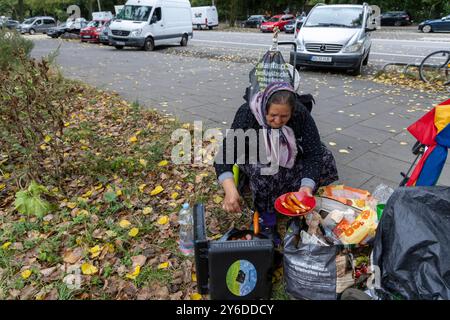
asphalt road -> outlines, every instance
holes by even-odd
[[[378,66],[391,62],[418,63],[427,55],[433,51],[445,49],[450,49],[450,34],[446,33],[434,33],[426,34],[419,32],[415,29],[410,28],[402,30],[401,28],[396,29],[392,28],[387,30],[382,29],[371,33],[372,41],[372,47],[369,62]],[[197,47],[205,47],[226,50],[233,54],[240,54],[252,52],[263,53],[271,46],[272,34],[268,33],[252,32],[246,32],[196,31],[190,45]],[[293,34],[280,33],[279,41],[293,41],[294,37]],[[282,51],[287,53],[288,49],[283,48]]]

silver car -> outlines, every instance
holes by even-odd
[[[367,65],[371,46],[370,31],[374,31],[377,27],[373,25],[373,10],[368,4],[362,5],[317,5],[311,10],[302,27],[296,36],[297,48],[297,53],[291,52],[290,60],[292,65],[294,62],[294,54],[296,54],[296,62],[297,66],[308,66],[332,68],[339,68],[350,70],[355,76],[361,73],[363,65]]]
[[[35,17],[27,19],[21,24],[17,27],[17,30],[23,34],[28,32],[31,36],[32,35],[36,33],[45,33],[51,28],[56,27],[56,23],[55,19],[51,17],[41,16],[39,17]]]

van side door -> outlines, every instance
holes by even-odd
[[[37,32],[42,32],[43,27],[44,27],[43,21],[42,19],[38,19],[33,23],[32,28],[33,29]]]
[[[47,32],[50,28],[57,26],[56,25],[55,21],[52,19],[44,19],[44,21],[43,32]]]
[[[160,7],[156,7],[153,12],[153,14],[150,20],[151,28],[154,37],[155,45],[159,45],[162,44],[167,43],[167,35],[165,31],[165,27],[164,22],[162,8]]]

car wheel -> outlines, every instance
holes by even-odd
[[[358,67],[355,68],[351,70],[351,75],[356,76],[361,75],[362,71],[363,63],[365,61],[361,60],[358,66]]]
[[[114,47],[118,50],[122,50],[124,47],[125,46],[118,45]]]
[[[188,37],[185,33],[185,36],[184,34],[180,43],[180,45],[184,47],[187,46],[188,41]]]
[[[154,42],[155,41],[151,38],[147,38],[145,41],[143,49],[146,51],[153,51],[155,47]]]
[[[214,28],[211,26],[208,27],[210,31],[211,30]]]
[[[35,34],[35,30],[34,29],[30,29],[29,32],[30,35],[34,35]]]
[[[370,53],[370,49],[366,57],[363,62],[364,67],[365,66],[368,65],[369,57]]]
[[[425,25],[422,29],[422,30],[424,33],[428,33],[432,32],[432,27],[429,25]]]

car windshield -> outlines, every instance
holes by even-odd
[[[33,23],[35,19],[28,19],[24,20],[23,24],[32,24]]]
[[[273,17],[268,21],[271,22],[278,22],[280,19],[280,17]]]
[[[92,21],[86,26],[89,27],[97,27],[101,26],[102,22],[101,24],[101,21]]]
[[[362,26],[363,14],[362,8],[340,7],[320,7],[313,11],[307,21],[304,27],[334,27],[353,28],[357,28]]]
[[[147,21],[149,17],[152,8],[153,7],[149,6],[126,5],[125,5],[121,11],[117,14],[116,19],[135,21]]]

